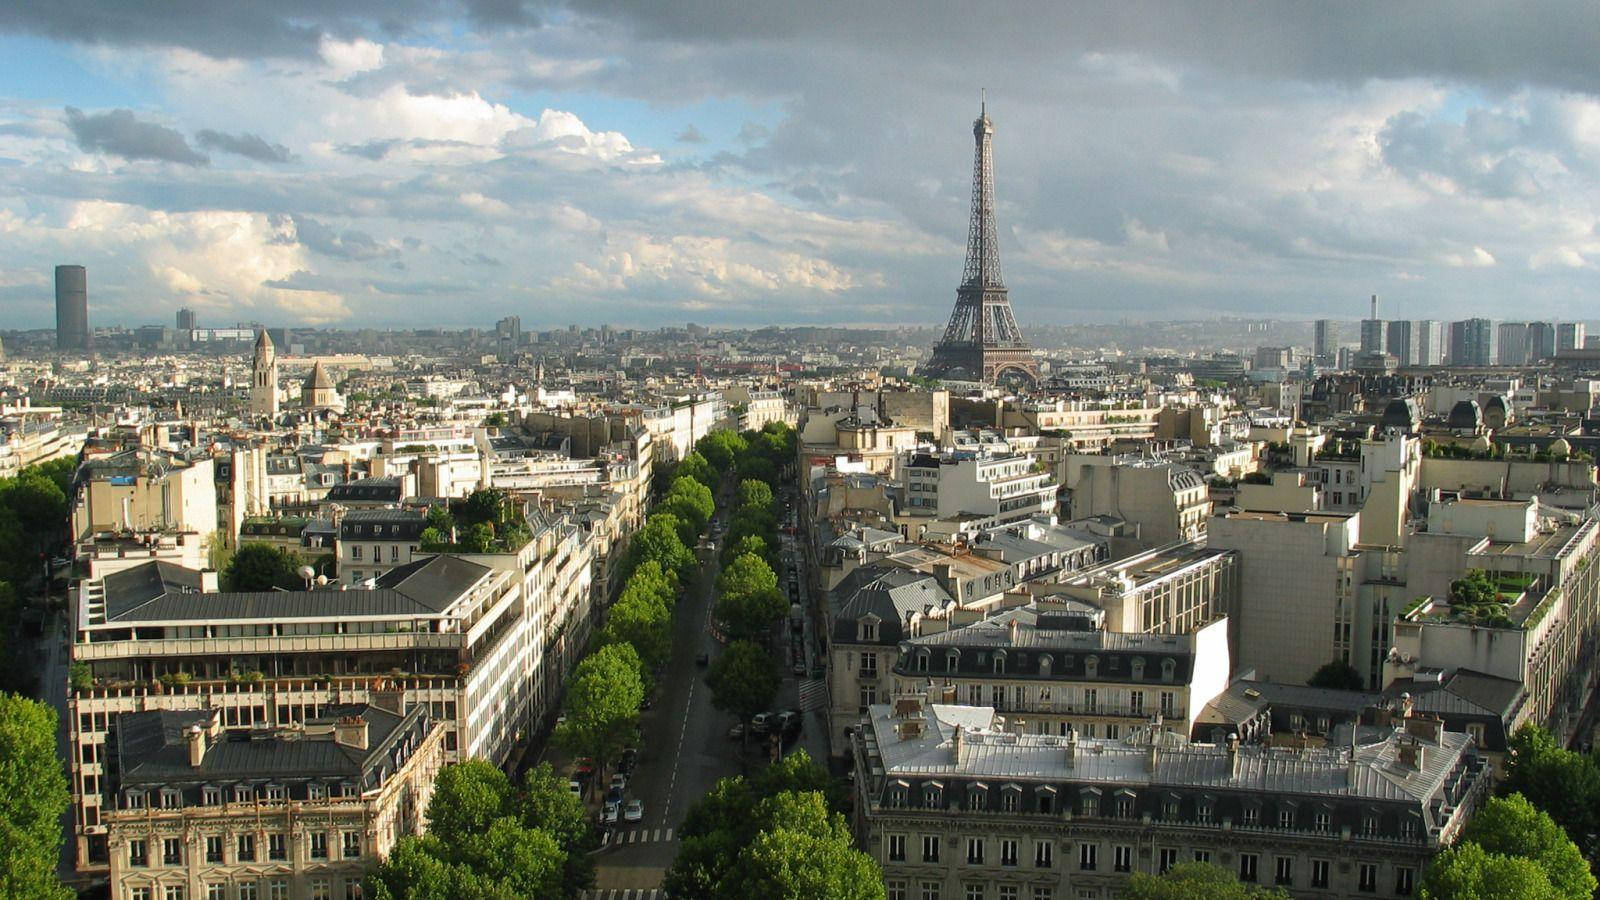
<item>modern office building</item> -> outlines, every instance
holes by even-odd
[[[1501,322],[1497,329],[1497,347],[1495,357],[1496,364],[1504,366],[1519,366],[1526,365],[1531,361],[1529,336],[1529,323],[1521,322]]]
[[[80,265],[57,265],[55,270],[56,328],[57,350],[87,351],[90,347],[86,269]]]
[[[1557,324],[1557,337],[1556,348],[1558,352],[1582,349],[1586,348],[1586,327],[1584,322],[1566,322]]]
[[[990,707],[946,705],[906,695],[869,708],[852,737],[857,787],[852,821],[859,843],[881,863],[890,900],[941,898],[1108,900],[1118,895],[1134,873],[1161,874],[1181,862],[1210,862],[1236,874],[1244,882],[1284,888],[1299,897],[1411,897],[1431,856],[1450,844],[1490,791],[1492,780],[1469,735],[1445,731],[1440,720],[1412,715],[1357,729],[1345,728],[1342,740],[1321,748],[1283,749],[1256,744],[1193,744],[1162,727],[1158,716],[1120,740],[1028,733]]]
[[[1315,365],[1321,367],[1334,367],[1338,361],[1338,323],[1328,319],[1319,319],[1314,321],[1312,348]]]
[[[1394,320],[1388,322],[1386,328],[1386,352],[1395,358],[1397,364],[1401,366],[1416,365],[1418,356],[1416,342],[1415,323],[1408,320]]]
[[[194,330],[197,326],[197,316],[194,310],[187,308],[180,308],[176,314],[176,330],[180,332],[185,332]]]
[[[1528,333],[1527,338],[1529,363],[1537,363],[1554,357],[1556,353],[1557,339],[1557,328],[1553,323],[1538,321],[1528,322]]]
[[[1413,339],[1416,347],[1417,360],[1415,365],[1424,366],[1439,366],[1444,364],[1445,340],[1442,323],[1432,320],[1419,320],[1415,323]]]
[[[1453,366],[1470,367],[1486,367],[1494,364],[1496,358],[1495,349],[1496,332],[1490,320],[1479,318],[1450,322],[1449,329],[1449,343],[1446,364]]]

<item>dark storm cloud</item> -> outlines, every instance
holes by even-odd
[[[97,114],[86,114],[74,107],[65,107],[66,122],[81,149],[111,154],[132,160],[160,160],[195,166],[208,165],[208,158],[192,149],[180,132],[162,125],[138,120],[130,110],[119,109]]]
[[[231,134],[209,129],[203,129],[196,133],[196,141],[201,147],[230,153],[263,162],[282,163],[291,161],[293,157],[287,148],[282,145],[270,143],[258,135],[247,133]]]
[[[397,256],[393,248],[380,243],[369,234],[361,230],[351,229],[341,232],[311,217],[292,214],[291,219],[295,227],[295,236],[300,244],[320,254],[335,258],[353,260],[366,260]]]
[[[1600,5],[1588,0],[1509,4],[1492,0],[1465,0],[1447,5],[1386,0],[1341,3],[1291,2],[1268,4],[1134,0],[1117,3],[1071,3],[1042,0],[989,5],[979,10],[963,0],[936,0],[916,4],[870,3],[853,5],[844,16],[835,5],[766,0],[730,4],[722,0],[570,0],[569,8],[629,25],[638,35],[690,43],[784,42],[868,46],[887,54],[944,54],[967,65],[985,59],[1011,65],[1083,52],[1131,53],[1243,73],[1321,80],[1442,76],[1499,84],[1530,82],[1590,92],[1600,89],[1600,56],[1595,50],[1600,27]]]

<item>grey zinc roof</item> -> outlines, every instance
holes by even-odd
[[[385,572],[372,589],[336,590],[199,593],[199,573],[159,560],[108,575],[104,578],[106,622],[145,622],[247,620],[259,621],[310,618],[392,616],[430,616],[442,613],[491,569],[453,556],[431,556]]]
[[[1226,748],[1207,744],[1187,744],[1173,736],[1165,737],[1154,772],[1148,768],[1148,748],[1143,741],[1077,739],[1071,767],[1067,765],[1068,738],[1044,735],[1020,735],[983,730],[963,733],[963,761],[957,766],[954,751],[954,726],[971,715],[964,711],[988,707],[955,707],[931,704],[922,711],[923,734],[901,740],[891,705],[873,705],[869,712],[885,777],[948,777],[1060,781],[1087,784],[1249,790],[1272,794],[1331,795],[1390,800],[1424,800],[1437,792],[1472,739],[1463,734],[1443,731],[1439,743],[1423,754],[1419,769],[1397,762],[1398,744],[1390,736],[1357,747],[1353,769],[1348,749],[1288,750],[1252,745],[1240,746],[1237,774],[1232,774]]]
[[[1183,656],[1192,655],[1192,647],[1187,637],[1176,635],[1130,633],[1058,629],[1040,626],[1040,616],[1033,606],[1010,609],[963,627],[909,638],[911,646],[995,647],[1000,648],[1124,651],[1131,652],[1155,652]],[[1013,637],[1011,621],[1016,621],[1018,627]]]
[[[876,615],[883,623],[879,629],[879,643],[890,644],[898,643],[903,638],[903,627],[908,616],[914,613],[927,613],[955,603],[934,576],[912,570],[886,566],[863,566],[851,572],[835,589],[836,595],[845,599],[835,620],[835,639],[850,643],[856,642],[856,621],[867,614]]]

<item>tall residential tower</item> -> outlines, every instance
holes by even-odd
[[[90,347],[90,333],[88,321],[88,305],[85,267],[80,265],[57,265],[55,271],[56,327],[57,349],[87,351]]]

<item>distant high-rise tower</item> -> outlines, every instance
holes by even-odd
[[[958,288],[956,303],[943,338],[934,346],[931,359],[922,369],[922,374],[993,382],[1004,376],[1023,378],[1037,385],[1040,372],[1015,320],[1001,275],[997,231],[995,223],[992,146],[993,125],[982,108],[973,128],[976,146],[968,245],[962,280]]]
[[[1406,320],[1391,320],[1386,323],[1386,352],[1394,357],[1400,366],[1409,366],[1417,364],[1413,322]]]
[[[1497,332],[1497,346],[1494,363],[1503,366],[1520,366],[1530,363],[1529,344],[1529,324],[1524,322],[1504,322],[1499,324]]]
[[[1447,364],[1452,366],[1481,367],[1493,365],[1496,356],[1495,351],[1496,333],[1492,322],[1481,317],[1449,323],[1449,350]]]
[[[254,350],[250,399],[250,414],[255,417],[277,418],[280,407],[278,372],[275,348],[264,328],[259,333]]]
[[[1384,331],[1385,323],[1377,316],[1377,295],[1371,295],[1371,313],[1370,317],[1361,321],[1360,326],[1360,352],[1365,353],[1384,352]]]
[[[197,318],[196,314],[192,309],[186,308],[182,308],[177,311],[176,318],[176,329],[181,332],[192,331],[197,327]]]
[[[1582,322],[1570,322],[1557,324],[1557,352],[1579,349],[1583,349],[1586,345],[1585,340],[1586,325]]]
[[[56,307],[56,333],[58,349],[87,351],[90,347],[86,274],[86,268],[80,265],[58,265],[55,269]]]
[[[1442,366],[1444,359],[1445,341],[1440,322],[1432,320],[1418,320],[1415,324],[1414,340],[1417,354],[1417,365],[1426,366]]]
[[[1338,347],[1339,342],[1337,322],[1327,319],[1319,319],[1314,321],[1313,344],[1313,356],[1315,365],[1322,367],[1333,367],[1337,365]]]

